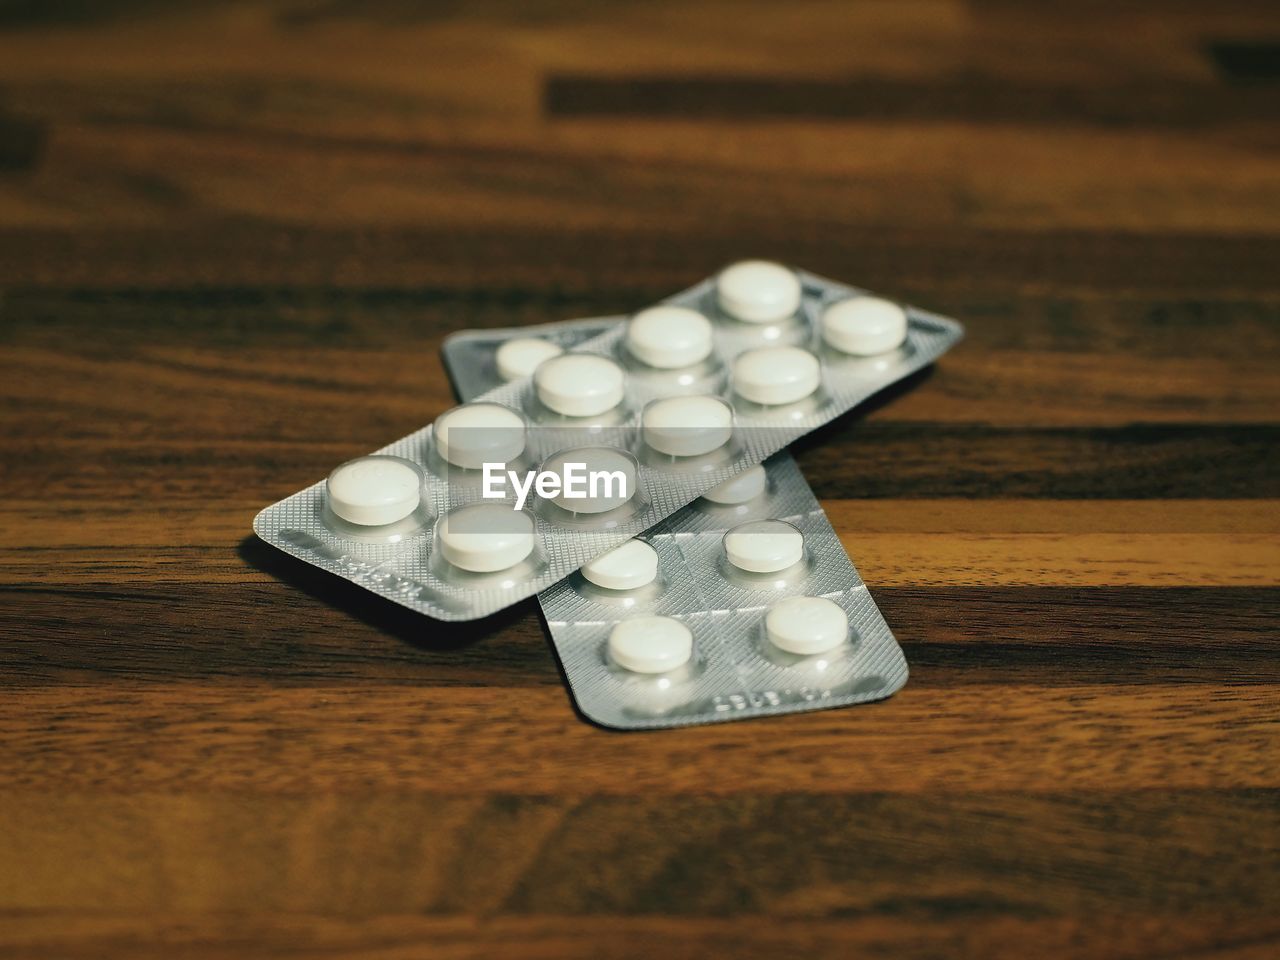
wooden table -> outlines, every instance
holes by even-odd
[[[840,957],[1274,957],[1280,954],[1280,467],[1280,183],[1275,6],[1267,3],[1035,6],[989,0],[850,4],[490,4],[429,9],[382,3],[0,5],[0,564],[0,957]],[[425,621],[277,554],[248,535],[255,510],[430,419],[452,403],[437,351],[446,332],[633,310],[745,255],[777,257],[961,317],[970,337],[943,363],[801,446],[800,460],[908,655],[911,683],[882,705],[652,734],[611,734],[575,716],[532,603],[467,627]]]

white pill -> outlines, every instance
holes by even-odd
[[[717,299],[720,307],[731,316],[742,321],[757,323],[777,322],[792,317],[799,308],[801,301],[801,284],[795,272],[787,267],[771,261],[749,260],[734,264],[722,271],[716,281]]]
[[[559,479],[558,489],[548,487],[548,494],[538,493],[565,510],[581,514],[599,514],[624,506],[637,492],[638,476],[635,461],[623,452],[608,447],[586,447],[563,451],[552,456],[543,463],[540,473],[554,473]]]
[[[669,672],[687,663],[692,658],[693,640],[692,633],[686,625],[670,617],[652,616],[636,618],[617,624],[608,637],[608,650],[612,661],[635,673],[655,674]]]
[[[642,417],[642,428],[645,442],[656,451],[673,456],[699,456],[718,449],[730,441],[733,430],[733,416],[731,407],[719,398],[707,396],[683,396],[653,401],[645,407]]]
[[[791,597],[781,601],[771,608],[765,618],[766,635],[769,641],[781,650],[798,655],[812,655],[836,649],[847,640],[849,630],[848,617],[844,609],[830,599],[815,597]]]
[[[623,401],[625,377],[622,369],[608,358],[587,354],[566,354],[546,361],[535,370],[534,383],[539,400],[551,410],[566,416],[580,417],[595,416],[613,409]]]
[[[757,465],[725,481],[703,494],[706,500],[719,505],[740,505],[756,498],[765,491],[767,484],[767,474],[763,465]]]
[[[821,382],[821,369],[817,358],[807,350],[792,346],[777,346],[748,350],[738,356],[733,365],[733,383],[735,392],[747,400],[764,405],[781,405],[795,402],[809,396],[817,390]]]
[[[802,533],[791,524],[777,520],[760,520],[739,524],[724,536],[724,550],[730,563],[741,570],[753,573],[776,573],[797,564],[803,558],[804,542]]]
[[[657,578],[658,556],[652,545],[640,540],[630,540],[587,563],[580,571],[588,581],[602,588],[613,590],[634,590],[652,583]]]
[[[526,442],[526,429],[524,421],[515,411],[499,404],[483,402],[463,405],[446,412],[436,420],[433,433],[438,451],[445,460],[454,465],[470,469],[481,469],[484,463],[508,463],[519,457],[524,450]]]
[[[627,326],[626,342],[629,352],[643,363],[655,368],[672,369],[690,366],[699,363],[711,353],[713,346],[712,326],[707,318],[695,310],[673,306],[658,306],[641,311],[633,316]]]
[[[507,569],[525,560],[532,552],[535,544],[534,521],[529,515],[506,504],[471,504],[457,509],[445,516],[439,527],[439,539],[443,556],[453,565],[467,571],[488,573]]]
[[[900,346],[907,336],[907,315],[899,304],[876,297],[865,296],[843,300],[828,306],[822,316],[822,336],[827,344],[839,351],[856,356],[871,356],[887,352]]]
[[[506,381],[518,380],[531,375],[542,362],[563,353],[562,348],[548,341],[536,338],[518,338],[505,343],[496,351],[495,360],[499,376]]]
[[[329,507],[338,517],[351,523],[366,526],[381,526],[397,522],[412,514],[419,507],[423,474],[414,464],[398,457],[375,455],[358,458],[339,465],[327,476],[326,487]]]

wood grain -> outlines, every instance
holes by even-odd
[[[973,685],[913,693],[858,712],[802,714],[772,723],[722,724],[683,735],[604,736],[572,714],[567,693],[546,682],[541,688],[404,684],[284,686],[244,683],[231,690],[199,680],[33,688],[6,700],[0,719],[7,743],[0,788],[94,789],[126,792],[191,789],[272,793],[397,791],[450,795],[469,790],[530,793],[761,794],[796,791],[836,793],[1092,789],[1107,791],[1219,787],[1276,789],[1274,743],[1280,710],[1271,684],[1223,683],[1197,685],[1193,702],[1183,685]]]
[[[1280,953],[1280,271],[1280,176],[1273,2],[1028,5],[979,0],[485,4],[273,0],[262,4],[40,3],[0,2],[0,958],[848,957],[1263,958]],[[911,682],[892,700],[855,709],[633,736],[605,732],[577,717],[531,601],[477,624],[437,625],[268,549],[248,533],[253,513],[347,459],[415,429],[454,403],[437,352],[448,332],[629,312],[744,256],[773,256],[962,318],[968,337],[942,362],[797,445],[796,455],[909,658]]]

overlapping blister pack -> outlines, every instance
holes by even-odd
[[[657,525],[538,595],[570,688],[582,713],[600,724],[623,729],[669,727],[848,705],[889,697],[906,682],[908,669],[901,650],[793,459],[783,450]],[[532,327],[464,332],[450,337],[443,347],[445,364],[460,400],[469,400],[519,372],[521,355],[534,364],[626,321],[622,316]],[[617,654],[610,641],[633,624],[647,632]]]
[[[367,458],[340,465],[325,479],[261,511],[253,528],[268,543],[421,613],[447,621],[480,618],[554,585],[591,561],[643,532],[889,385],[930,364],[963,335],[956,321],[877,298],[857,288],[756,260],[738,264],[611,329],[537,364],[533,374],[492,389]]]

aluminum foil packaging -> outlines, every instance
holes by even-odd
[[[579,709],[593,721],[618,729],[660,728],[850,705],[885,698],[906,684],[908,669],[901,650],[792,457],[783,450],[717,495],[721,504],[701,497],[640,537],[658,558],[651,580],[632,587],[616,578],[627,573],[614,562],[612,586],[599,586],[580,570],[538,595],[558,655]],[[463,332],[450,337],[443,347],[444,362],[460,399],[465,401],[503,382],[496,354],[506,344],[536,336],[558,348],[569,348],[594,333],[620,326],[625,318],[616,317],[531,327]],[[613,661],[609,649],[612,632],[622,624],[657,616],[673,618],[687,627],[692,638],[689,661],[657,673],[638,673]],[[765,617],[781,600],[808,596],[833,601],[845,615],[848,628],[825,649],[810,654],[782,650],[770,638]],[[726,535],[767,520],[782,521],[802,537],[801,558],[780,571],[751,573],[733,566],[725,546]]]
[[[758,260],[734,266],[558,356],[541,360],[529,376],[504,384],[369,456],[337,466],[329,477],[261,511],[253,528],[268,543],[421,613],[448,621],[483,617],[553,585],[599,556],[636,536],[884,388],[931,363],[961,338],[962,328],[953,320],[871,296],[862,290]]]

